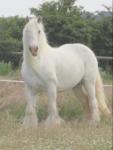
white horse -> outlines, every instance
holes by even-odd
[[[45,124],[50,125],[59,124],[63,120],[59,116],[57,108],[56,97],[57,99],[57,92],[72,89],[76,96],[80,99],[82,98],[83,102],[87,108],[87,114],[92,122],[99,122],[100,120],[99,109],[106,114],[111,114],[105,102],[104,98],[103,87],[99,71],[98,66],[97,60],[94,54],[89,48],[82,44],[65,44],[57,48],[53,48],[48,44],[43,25],[41,17],[39,16],[28,21],[24,28],[23,33],[23,47],[24,49],[23,54],[22,75],[25,82],[28,97],[25,118],[23,124],[25,128],[32,127],[34,128],[37,127],[38,121],[36,114],[36,109],[35,111],[36,105],[37,93],[41,91],[46,91],[48,98],[48,117]]]

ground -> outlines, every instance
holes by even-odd
[[[83,119],[84,115],[82,107],[79,101],[75,100],[75,98],[71,91],[63,93],[58,94],[58,106],[60,115],[65,121],[66,122],[59,127],[46,129],[42,126],[42,121],[46,118],[47,114],[47,99],[45,94],[43,93],[40,94],[40,98],[39,107],[37,110],[37,114],[39,118],[39,126],[37,130],[33,131],[20,131],[25,110],[25,100],[24,87],[23,83],[15,84],[16,83],[10,84],[12,83],[0,83],[0,150],[111,150],[112,146],[112,125],[111,120],[110,118],[102,117],[101,123],[96,127],[95,126],[91,126],[87,123],[89,122],[83,121]],[[109,107],[111,104],[111,99],[110,97],[108,104],[109,102]]]

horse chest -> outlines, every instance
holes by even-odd
[[[45,88],[45,84],[46,84],[44,80],[43,81],[43,77],[42,79],[39,74],[34,71],[30,68],[29,67],[25,67],[23,68],[22,69],[22,75],[24,80],[26,84],[35,89],[38,91],[44,90]]]

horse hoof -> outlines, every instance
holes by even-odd
[[[100,120],[98,120],[90,119],[88,122],[89,126],[95,127],[98,128],[100,124]]]
[[[25,116],[22,127],[24,130],[29,129],[37,129],[38,124],[38,120],[37,120],[36,116]]]
[[[64,123],[64,120],[59,117],[48,117],[46,120],[45,125],[47,128],[50,127],[57,127]]]

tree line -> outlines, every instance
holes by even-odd
[[[94,13],[90,13],[90,12],[84,10],[84,8],[76,6],[76,1],[78,0],[58,0],[60,1],[47,2],[43,3],[40,7],[36,8],[31,8],[31,14],[35,15],[35,16],[39,15],[43,16],[43,20],[45,28],[45,31],[47,35],[49,43],[53,46],[58,46],[67,43],[82,43],[90,47],[96,54],[97,55],[107,56],[111,56],[112,54],[112,50],[113,46],[112,39],[113,32],[112,31],[112,11],[111,9],[107,7],[105,11],[98,12]],[[22,51],[23,47],[22,46],[22,31],[26,22],[26,18],[17,16],[13,17],[9,17],[7,18],[1,17],[0,20],[0,53],[4,53],[5,54],[7,53],[18,52]]]

